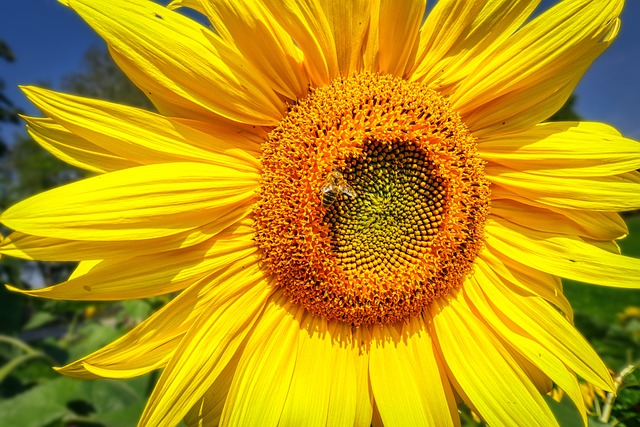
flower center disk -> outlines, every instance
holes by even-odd
[[[293,302],[324,318],[359,325],[402,321],[427,309],[432,301],[461,286],[482,246],[490,194],[482,160],[477,156],[475,139],[441,95],[421,85],[390,76],[361,73],[350,77],[337,79],[328,86],[311,90],[308,96],[294,104],[263,145],[261,186],[254,212],[257,245],[261,250],[265,267]]]

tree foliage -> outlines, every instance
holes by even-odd
[[[12,123],[16,124],[19,123],[19,117],[20,111],[5,94],[5,82],[0,78],[0,123]],[[0,58],[8,62],[14,62],[15,58],[8,44],[2,40],[0,40]],[[0,157],[7,152],[7,144],[0,138]]]

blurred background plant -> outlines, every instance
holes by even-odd
[[[81,381],[60,376],[51,367],[63,365],[97,349],[125,333],[162,305],[169,297],[146,300],[106,303],[66,302],[29,298],[11,293],[0,287],[0,425],[27,427],[134,427],[156,379],[155,373],[126,381],[99,380]],[[640,359],[640,296],[638,291],[624,290],[565,282],[565,291],[575,310],[575,323],[606,362],[618,382],[618,394],[614,397],[583,383],[583,394],[588,407],[590,426],[640,427],[640,370],[636,369]],[[11,141],[0,141],[0,210],[30,195],[81,178],[88,174],[58,160],[43,149],[24,131],[14,135]],[[63,91],[149,109],[154,109],[147,99],[124,75],[113,62],[104,48],[94,47],[86,52],[81,70],[63,78],[59,86]],[[3,258],[0,262],[0,281],[24,288],[36,288],[62,282],[76,266],[70,263],[44,263]],[[574,405],[555,389],[547,398],[563,427],[582,425]],[[631,213],[627,218],[631,236],[619,243],[624,254],[640,257],[640,216]],[[0,79],[0,122],[16,122],[20,112],[4,94]],[[579,120],[573,95],[561,110],[548,120]],[[483,425],[468,408],[460,408],[464,426]],[[15,60],[8,45],[0,40],[0,58],[9,61]],[[8,230],[0,230],[5,236]]]

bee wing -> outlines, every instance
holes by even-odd
[[[356,191],[348,184],[346,183],[344,184],[343,184],[341,189],[343,193],[349,196],[350,197],[355,198],[357,195]]]
[[[336,192],[337,188],[334,182],[325,182],[321,189],[321,191],[324,195],[325,194]]]
[[[340,183],[343,179],[343,175],[337,171],[331,171],[327,176],[322,186],[321,191],[325,194],[339,191],[341,188]]]

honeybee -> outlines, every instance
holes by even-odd
[[[327,207],[334,203],[339,194],[344,194],[350,197],[355,198],[357,195],[355,191],[346,180],[341,172],[333,170],[329,173],[326,178],[321,189],[322,197],[322,206]]]

